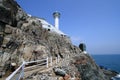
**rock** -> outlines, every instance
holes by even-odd
[[[1,7],[0,5],[0,18],[1,16],[0,21],[1,21],[5,23],[12,24],[12,20],[11,22],[12,17],[11,15],[10,17],[11,13],[9,8]]]
[[[66,74],[63,78],[65,80],[70,80],[70,75]]]
[[[11,63],[11,66],[16,66],[16,63]]]
[[[1,59],[2,59],[3,63],[4,65],[6,61],[9,60],[10,56],[10,54],[6,52],[4,52],[4,54]]]
[[[0,78],[2,78],[5,74],[5,72],[4,71],[0,71]]]
[[[78,69],[79,73],[80,73],[81,77],[82,80],[109,80],[109,78],[103,74],[105,73],[101,72],[103,71],[101,70],[100,69],[91,59],[91,58],[86,57],[89,55],[87,54],[85,55],[81,55],[77,56],[73,59],[75,59],[74,65],[75,64]]]
[[[113,77],[117,75],[118,74],[120,74],[118,72],[111,70],[102,69],[103,73],[109,77],[111,80],[111,77]]]
[[[1,35],[0,37],[0,47],[2,45],[3,41],[3,37]]]
[[[52,79],[47,75],[49,74],[41,73],[37,74],[39,73],[35,73],[30,76],[25,79],[28,80],[26,79],[37,80],[55,80],[57,79]]]
[[[30,75],[30,78],[33,80],[59,80],[56,78],[59,78],[60,76],[65,80],[73,79],[84,80],[110,80],[110,77],[113,77],[108,75],[104,71],[99,68],[89,54],[84,54],[83,47],[82,45],[82,48],[80,48],[72,44],[70,39],[67,35],[60,33],[57,32],[51,29],[43,28],[46,26],[42,23],[45,22],[47,26],[46,27],[50,26],[50,25],[46,20],[31,16],[27,15],[22,9],[16,2],[15,0],[0,0],[0,66],[3,67],[3,71],[5,71],[5,74],[9,69],[10,71],[10,63],[14,62],[16,65],[20,66],[22,62],[22,58],[23,59],[26,61],[31,61],[40,59],[52,56],[54,60],[58,55],[59,57],[61,62],[57,64],[54,64],[53,67],[58,66],[58,67],[53,69],[56,75],[52,72],[52,67],[51,70],[51,75],[49,75],[49,70],[48,72],[44,70],[46,73],[44,74],[43,72],[42,74],[36,73],[37,74],[32,73],[30,73],[35,75]]]
[[[4,33],[5,32],[7,34],[11,34],[12,33],[12,29],[10,25],[6,25]]]
[[[2,70],[4,69],[0,67],[0,78],[1,78],[5,75],[5,71]]]
[[[3,34],[5,27],[5,23],[0,21],[0,35],[4,35]]]
[[[10,37],[4,37],[3,43],[1,44],[6,45],[3,47],[7,47],[6,46],[10,41]]]
[[[16,66],[16,63],[11,63],[10,68],[11,66],[11,72],[14,72],[16,68],[17,64]]]
[[[25,17],[24,17],[26,13],[24,11],[23,13],[23,9],[22,11],[19,5],[18,5],[16,1],[12,0],[7,0],[9,1],[5,0],[2,0],[0,3],[0,21],[13,26],[16,27],[17,25],[17,20],[18,22],[21,18],[21,20],[25,20]]]
[[[64,70],[57,68],[53,68],[53,70],[55,73],[55,74],[60,76],[65,77],[66,73]]]

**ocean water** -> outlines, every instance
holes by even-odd
[[[108,69],[116,71],[119,73],[120,73],[120,54],[112,54],[108,55],[91,55],[95,61],[98,65],[103,66]],[[120,78],[118,79],[112,79],[115,80],[120,80]]]
[[[120,73],[120,54],[116,54],[118,55],[92,55],[93,59],[95,60],[98,65],[106,67],[106,68],[114,70]]]

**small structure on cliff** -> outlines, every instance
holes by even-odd
[[[79,47],[83,52],[84,53],[86,54],[87,52],[86,51],[86,47],[85,43],[80,43]]]

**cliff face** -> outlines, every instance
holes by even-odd
[[[68,80],[73,77],[76,78],[73,80],[110,80],[96,64],[93,60],[88,54],[84,54],[80,49],[72,44],[70,40],[65,34],[60,31],[56,31],[55,28],[43,19],[38,19],[40,18],[33,17],[25,13],[20,7],[14,0],[0,0],[0,71],[7,73],[10,67],[9,67],[11,63],[16,63],[18,67],[22,62],[23,60],[28,61],[37,60],[43,58],[45,58],[49,56],[56,57],[56,55],[58,55],[62,58],[60,59],[65,59],[58,67],[59,68],[65,71],[68,76],[69,77],[64,79],[64,80]],[[31,78],[32,76],[31,80],[34,80],[33,77],[34,76],[38,77],[39,75],[39,79],[35,78],[38,80],[42,80],[40,79],[43,74],[43,73],[40,74],[36,73],[36,75],[30,75]],[[45,76],[46,80],[50,80],[51,75],[48,75],[49,70],[48,72],[44,74],[47,74],[47,76]],[[62,77],[60,76],[55,76],[58,77],[51,80],[54,80],[62,80]],[[47,25],[45,26],[44,27],[44,22]],[[69,55],[69,58],[65,58]],[[50,70],[53,71],[53,69]]]

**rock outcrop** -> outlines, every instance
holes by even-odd
[[[84,54],[78,47],[72,44],[69,37],[60,31],[58,32],[48,27],[54,27],[50,25],[43,19],[42,19],[35,17],[30,16],[24,12],[18,4],[13,0],[0,0],[0,71],[5,73],[4,74],[5,76],[10,69],[10,64],[15,62],[18,67],[22,62],[23,60],[28,61],[36,60],[50,56],[55,57],[58,55],[59,55],[61,59],[65,59],[58,67],[65,72],[64,76],[57,76],[57,75],[53,77],[51,76],[49,71],[45,73],[39,73],[33,74],[26,78],[31,78],[31,80],[35,80],[34,78],[37,77],[36,80],[43,80],[43,79],[40,78],[45,78],[44,80],[69,80],[73,78],[74,76],[74,80],[110,80],[110,78],[105,75],[102,70],[98,67],[94,61],[88,54]],[[49,28],[44,28],[44,26],[43,22],[46,22],[46,26]],[[69,55],[70,57],[67,59],[65,58]],[[53,69],[51,69],[51,72],[53,72]]]

